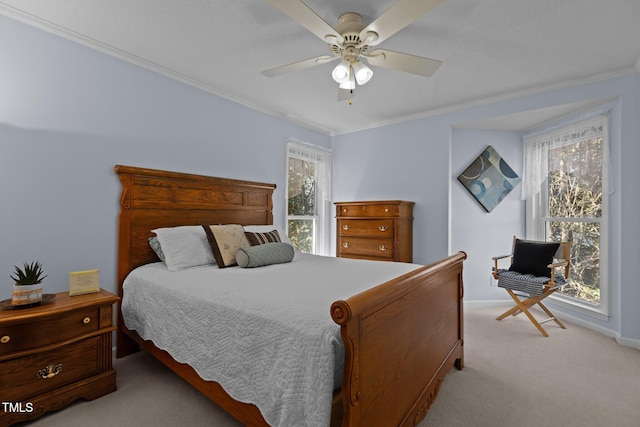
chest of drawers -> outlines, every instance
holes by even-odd
[[[336,256],[340,257],[407,262],[413,262],[412,250],[413,246],[412,241],[413,208],[414,202],[397,200],[389,201],[368,201],[336,202],[337,238]]]
[[[51,302],[34,307],[0,311],[0,385],[2,404],[0,411],[0,426],[7,426],[11,424],[36,418],[49,411],[61,409],[77,399],[91,400],[116,390],[116,372],[112,367],[112,334],[114,330],[112,305],[120,299],[111,293],[102,290],[98,293],[70,297],[66,292],[56,294]]]

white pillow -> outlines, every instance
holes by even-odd
[[[249,225],[244,227],[245,232],[267,232],[275,230],[278,232],[281,242],[289,244],[293,246],[292,242],[282,228],[276,225]]]
[[[165,257],[165,263],[170,271],[179,271],[188,268],[201,265],[214,264],[215,262],[206,234],[201,225],[196,226],[182,226],[167,228],[161,228],[153,230],[157,237]]]

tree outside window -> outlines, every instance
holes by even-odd
[[[602,138],[596,138],[559,148],[549,150],[549,216],[547,220],[549,229],[549,241],[571,241],[571,281],[561,290],[562,294],[596,305],[600,304],[600,291],[601,219],[603,207],[602,166]]]
[[[327,247],[328,213],[326,209],[326,203],[330,198],[330,152],[325,149],[293,141],[287,141],[287,233],[295,247],[303,253],[324,254],[328,252]]]
[[[590,118],[575,121],[565,126],[554,126],[547,132],[525,137],[525,169],[523,188],[527,203],[526,237],[534,240],[567,241],[571,242],[571,260],[569,282],[557,295],[558,299],[593,312],[607,314],[607,287],[606,260],[608,188],[611,184],[608,179],[609,162],[608,151],[608,115],[595,115]]]
[[[315,163],[290,157],[289,159],[288,188],[288,231],[289,237],[296,248],[301,251],[307,253],[314,253],[314,247],[315,226],[316,218],[316,196]]]

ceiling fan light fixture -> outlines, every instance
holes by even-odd
[[[341,84],[349,80],[351,72],[351,67],[348,61],[342,60],[334,69],[332,73],[333,80]]]
[[[356,81],[354,76],[355,72],[350,72],[347,80],[343,82],[340,83],[339,86],[340,89],[353,90],[356,88]]]
[[[373,71],[367,66],[359,61],[352,65],[353,71],[354,76],[355,74],[355,79],[359,85],[363,85],[367,83],[371,79],[373,75]]]

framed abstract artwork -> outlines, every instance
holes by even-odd
[[[457,178],[462,184],[480,204],[487,212],[491,212],[513,189],[521,180],[521,179],[506,162],[495,150],[492,146],[488,146]]]

